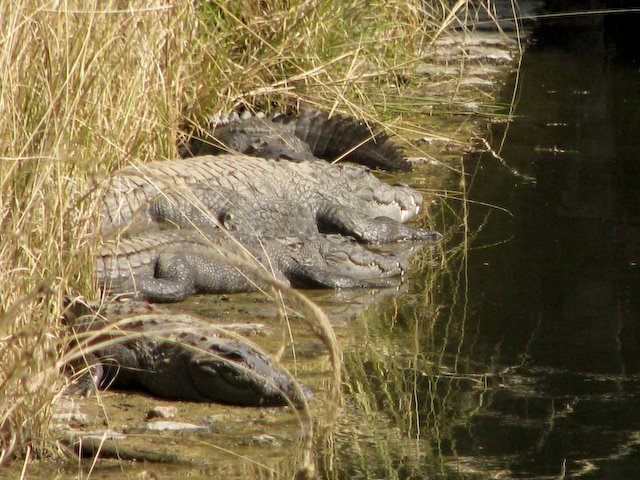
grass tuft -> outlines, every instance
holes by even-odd
[[[90,297],[97,294],[91,274],[91,251],[100,217],[98,187],[105,174],[132,161],[173,156],[175,131],[183,102],[185,81],[197,68],[189,55],[195,37],[197,18],[189,5],[171,5],[166,2],[147,2],[145,8],[122,8],[123,1],[50,2],[20,1],[0,1],[0,270],[3,280],[0,290],[0,436],[0,465],[31,443],[39,452],[46,443],[50,405],[60,387],[55,366],[61,351],[58,326],[63,297],[78,291]]]

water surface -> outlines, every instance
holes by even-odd
[[[493,128],[492,144],[502,159],[486,154],[466,159],[469,187],[470,206],[470,231],[477,232],[466,258],[466,280],[456,298],[464,298],[464,325],[454,357],[472,373],[486,373],[491,380],[479,409],[453,430],[449,452],[474,470],[498,473],[511,477],[548,477],[579,475],[596,478],[633,478],[640,469],[640,326],[638,294],[640,290],[640,169],[637,155],[640,147],[640,55],[635,38],[639,15],[621,14],[561,18],[538,22],[523,59],[514,122]]]

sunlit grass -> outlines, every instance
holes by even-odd
[[[95,296],[89,258],[100,211],[94,187],[107,172],[132,160],[170,156],[174,148],[171,127],[179,119],[182,91],[180,84],[194,71],[191,59],[183,60],[192,47],[195,19],[187,7],[170,7],[163,2],[148,3],[146,7],[122,9],[122,2],[58,2],[4,1],[0,3],[0,247],[0,270],[3,280],[0,290],[0,336],[2,343],[0,381],[0,463],[6,462],[31,443],[38,452],[47,442],[51,401],[60,389],[56,360],[60,349],[57,324],[64,296],[80,291]]]

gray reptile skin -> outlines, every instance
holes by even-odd
[[[117,173],[104,197],[104,212],[103,233],[107,234],[140,218],[156,216],[156,220],[174,217],[187,208],[187,202],[204,213],[213,215],[215,224],[228,209],[238,218],[244,216],[250,219],[249,225],[236,230],[250,233],[262,233],[272,235],[298,235],[314,231],[345,234],[365,242],[381,242],[411,239],[437,241],[440,237],[438,233],[401,225],[419,211],[422,198],[418,192],[404,185],[387,185],[361,167],[329,164],[323,161],[294,163],[284,160],[272,160],[229,154],[171,161],[156,162],[124,168]],[[259,221],[260,215],[270,215],[278,221]],[[294,219],[290,213],[292,209],[305,212]],[[171,208],[178,201],[182,203],[176,209]]]
[[[200,131],[187,141],[180,144],[180,154],[184,157],[227,152],[238,153],[273,159],[282,158],[295,161],[304,161],[322,159],[331,161],[339,159],[386,170],[406,171],[411,169],[399,147],[392,142],[384,132],[373,133],[369,127],[353,118],[338,114],[330,117],[328,113],[315,110],[308,110],[299,115],[277,115],[267,118],[255,116],[230,122],[216,127],[211,131]]]
[[[352,237],[363,242],[386,242],[402,240],[418,240],[434,243],[441,238],[437,232],[411,227],[383,216],[371,218],[356,211],[338,206],[315,210],[308,205],[293,204],[289,201],[275,199],[257,204],[253,200],[198,185],[191,188],[190,193],[192,197],[168,193],[150,202],[149,207],[142,216],[157,222],[162,222],[181,227],[200,227],[212,229],[223,227],[227,230],[246,234],[274,236],[291,235],[303,238],[313,237],[321,233],[337,233]]]
[[[95,268],[98,281],[104,290],[114,293],[131,293],[153,302],[178,302],[195,293],[225,293],[251,291],[266,285],[254,271],[258,268],[288,285],[301,288],[351,288],[388,287],[397,284],[381,278],[401,275],[407,266],[406,260],[396,255],[372,252],[346,238],[334,235],[307,238],[303,241],[296,237],[264,237],[260,239],[249,235],[230,235],[220,230],[208,232],[205,237],[195,230],[180,230],[154,231],[106,242],[100,248],[96,256]],[[229,257],[234,256],[248,262],[238,267]]]
[[[114,323],[99,319],[94,315],[81,316],[69,322],[77,342],[84,344],[82,360],[71,365],[77,369],[89,364],[91,375],[83,375],[75,386],[76,392],[86,393],[96,388],[143,389],[156,396],[168,399],[208,402],[217,402],[247,406],[279,406],[291,403],[298,408],[313,396],[306,387],[297,384],[293,378],[250,343],[228,336],[223,330],[188,315],[165,315],[155,313],[131,317]]]

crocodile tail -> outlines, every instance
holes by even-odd
[[[406,160],[400,147],[391,141],[384,131],[373,134],[368,126],[351,117],[338,114],[330,117],[325,111],[309,110],[300,115],[281,115],[273,117],[273,122],[282,124],[284,128],[309,145],[314,155],[329,161],[341,159],[379,169],[395,171],[406,171],[411,169],[410,163]]]

